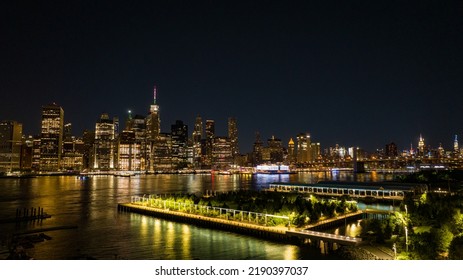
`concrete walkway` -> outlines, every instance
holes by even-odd
[[[377,246],[369,245],[361,245],[359,247],[369,252],[377,257],[377,259],[384,260],[393,260],[394,258],[394,256],[390,254],[387,250]]]

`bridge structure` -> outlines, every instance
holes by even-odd
[[[280,192],[291,192],[327,196],[347,196],[355,198],[365,198],[369,197],[377,199],[392,200],[403,200],[406,193],[414,193],[412,194],[422,193],[427,190],[427,186],[422,184],[407,184],[385,183],[339,182],[327,181],[314,184],[294,183],[284,183],[278,182],[269,184],[268,190]]]
[[[335,234],[328,233],[304,229],[302,230],[289,230],[285,233],[289,236],[294,236],[299,238],[303,240],[309,240],[312,242],[318,242],[323,241],[323,243],[330,244],[346,245],[355,246],[361,244],[362,240],[361,238]]]

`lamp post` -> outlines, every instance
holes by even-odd
[[[406,225],[405,228],[405,232],[406,246],[406,252],[408,252],[408,229]]]

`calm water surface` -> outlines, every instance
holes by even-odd
[[[3,245],[11,234],[36,229],[43,229],[60,226],[77,226],[77,229],[58,230],[46,232],[52,239],[35,245],[29,252],[34,259],[70,259],[85,255],[98,259],[126,259],[141,260],[164,259],[168,260],[215,259],[273,259],[277,260],[296,259],[324,259],[329,257],[323,255],[316,249],[278,243],[229,232],[204,228],[132,213],[118,213],[116,204],[130,201],[130,196],[135,195],[175,192],[201,193],[207,190],[222,191],[229,191],[242,189],[257,190],[275,181],[312,183],[320,180],[363,181],[376,181],[392,179],[392,175],[363,174],[355,179],[351,173],[325,173],[303,173],[288,175],[264,175],[260,176],[240,175],[148,175],[129,177],[95,176],[83,181],[74,176],[42,177],[27,179],[0,179],[0,219],[14,217],[18,208],[42,207],[52,217],[41,222],[7,223],[0,224],[0,239]],[[6,247],[2,246],[3,254]]]

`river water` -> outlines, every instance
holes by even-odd
[[[136,195],[178,192],[198,193],[207,191],[258,190],[273,182],[290,182],[313,183],[321,180],[360,181],[379,181],[392,179],[393,175],[371,174],[362,174],[355,178],[352,173],[322,173],[302,173],[287,175],[194,175],[190,174],[162,175],[145,175],[129,177],[95,176],[82,180],[74,176],[49,176],[26,179],[0,179],[0,219],[10,218],[16,216],[16,209],[40,207],[53,216],[40,222],[4,223],[0,224],[0,238],[4,254],[5,244],[12,234],[31,230],[65,226],[74,226],[78,228],[57,230],[45,232],[53,239],[35,244],[34,248],[28,250],[29,255],[35,259],[56,260],[81,258],[85,256],[98,259],[163,260],[219,259],[256,260],[326,259],[331,257],[322,254],[317,249],[279,243],[234,233],[195,226],[132,213],[121,213],[117,211],[117,204],[130,201],[130,196]]]

